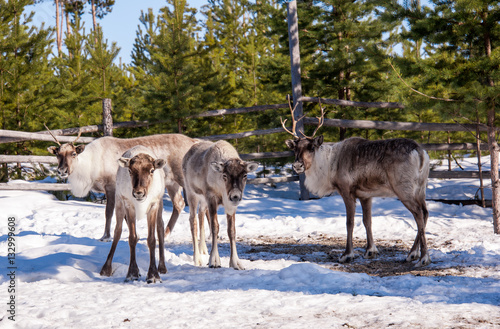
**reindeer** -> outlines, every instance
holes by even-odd
[[[51,146],[47,150],[58,157],[58,173],[61,178],[68,178],[73,194],[78,197],[85,197],[90,190],[106,194],[107,201],[105,211],[106,223],[104,233],[100,241],[110,241],[110,234],[111,220],[115,206],[115,196],[116,174],[118,167],[117,161],[125,151],[136,145],[143,145],[148,147],[160,157],[166,160],[167,164],[165,168],[166,178],[166,188],[173,204],[173,211],[165,232],[165,236],[169,235],[173,229],[180,213],[185,206],[181,191],[181,187],[185,185],[182,170],[182,159],[191,146],[199,141],[180,134],[163,134],[127,139],[122,139],[111,137],[102,137],[87,145],[74,145],[81,134],[81,131],[76,140],[70,143],[61,144],[49,130],[59,147]],[[203,220],[200,225],[203,225]]]
[[[373,258],[378,254],[378,250],[374,243],[371,226],[372,197],[391,197],[396,196],[412,214],[417,224],[417,234],[413,245],[406,261],[410,262],[420,257],[416,267],[428,265],[431,261],[428,253],[425,234],[425,229],[428,217],[428,212],[425,200],[425,192],[429,171],[429,157],[423,148],[413,140],[401,138],[374,141],[353,137],[337,143],[323,144],[323,136],[314,137],[319,128],[324,124],[324,112],[320,102],[321,115],[318,119],[318,125],[311,137],[303,135],[299,137],[296,132],[296,122],[302,119],[294,120],[294,109],[290,106],[293,122],[291,131],[285,127],[286,120],[281,123],[286,131],[294,136],[294,140],[287,140],[286,144],[295,154],[293,168],[298,174],[305,173],[305,185],[308,190],[321,197],[337,191],[343,199],[346,208],[347,226],[347,236],[346,249],[339,259],[341,263],[348,262],[354,259],[354,255],[352,238],[353,234],[356,200],[360,200],[367,239],[365,258]]]
[[[161,281],[158,271],[164,275],[167,271],[164,258],[164,239],[163,222],[161,214],[163,207],[163,198],[165,182],[165,173],[162,169],[167,162],[163,159],[157,159],[155,154],[149,149],[141,145],[138,145],[125,152],[117,162],[119,166],[116,176],[116,224],[113,241],[111,248],[106,261],[101,270],[100,274],[104,276],[112,276],[112,261],[117,244],[121,236],[123,219],[126,218],[129,231],[130,261],[126,281],[137,280],[140,275],[136,260],[136,247],[138,240],[136,229],[136,219],[147,218],[148,234],[147,242],[150,254],[150,264],[146,280],[150,283]],[[159,264],[157,269],[155,258],[155,249],[156,245],[155,234],[156,227],[159,243]]]
[[[185,186],[190,213],[190,222],[194,252],[193,257],[195,266],[201,266],[200,252],[197,239],[196,212],[199,203],[202,209],[208,205],[208,211],[212,240],[212,247],[209,260],[209,268],[222,267],[218,251],[218,240],[219,226],[217,216],[217,210],[220,205],[224,206],[228,224],[228,233],[231,249],[229,266],[238,270],[244,269],[239,260],[236,247],[235,216],[238,205],[242,198],[247,178],[247,173],[255,171],[258,167],[258,163],[242,161],[233,146],[224,140],[214,143],[206,141],[194,144],[184,157],[182,164],[185,180]]]

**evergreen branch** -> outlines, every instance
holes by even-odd
[[[419,94],[423,96],[431,99],[445,101],[450,102],[454,102],[459,100],[451,99],[441,98],[430,96],[419,91],[411,87],[400,75],[396,70],[392,64],[390,60],[389,63],[392,68],[397,75],[400,80],[411,90],[414,92]]]

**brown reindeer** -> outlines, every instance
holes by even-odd
[[[130,261],[126,281],[137,280],[140,275],[136,260],[136,247],[138,240],[136,229],[136,219],[147,218],[148,234],[147,240],[150,254],[150,264],[146,280],[150,283],[161,281],[159,273],[167,273],[164,257],[164,233],[161,213],[163,209],[163,198],[165,182],[165,174],[162,169],[167,162],[163,159],[157,159],[155,154],[149,149],[143,146],[135,146],[124,153],[122,157],[117,161],[120,167],[117,172],[116,179],[116,226],[112,245],[106,261],[101,270],[100,275],[107,276],[112,276],[112,259],[122,232],[122,224],[125,217],[129,231]],[[159,244],[159,265],[156,267],[155,254],[156,241],[155,235],[156,228]]]
[[[236,247],[235,216],[238,204],[242,199],[248,173],[257,170],[258,163],[242,161],[232,145],[224,141],[213,142],[201,142],[192,146],[183,159],[183,169],[185,180],[185,185],[190,212],[190,221],[194,252],[193,256],[196,267],[201,265],[200,253],[197,238],[197,230],[195,217],[198,205],[202,208],[208,206],[209,221],[211,225],[212,245],[209,262],[209,267],[222,267],[218,251],[218,240],[219,226],[217,216],[217,210],[220,205],[224,206],[228,224],[228,233],[231,251],[229,266],[239,270],[244,269],[239,260]]]
[[[372,197],[397,197],[412,214],[417,224],[417,233],[414,243],[406,260],[410,261],[420,258],[416,266],[425,266],[431,262],[427,248],[425,231],[428,215],[425,199],[425,192],[429,171],[429,158],[426,152],[419,144],[412,140],[402,138],[374,141],[358,138],[350,138],[337,143],[323,143],[323,136],[313,137],[324,122],[324,113],[321,107],[322,113],[318,120],[319,124],[311,137],[299,137],[296,132],[296,121],[293,122],[292,131],[287,129],[283,120],[282,127],[296,138],[286,141],[287,146],[294,151],[295,155],[294,169],[298,174],[305,173],[305,186],[312,192],[321,197],[337,191],[343,199],[346,208],[347,226],[347,236],[346,249],[340,258],[340,263],[352,261],[354,257],[353,244],[353,234],[356,200],[359,199],[362,207],[364,225],[366,230],[367,242],[364,258],[372,258],[379,254],[373,239],[371,225]],[[293,118],[294,109],[290,106]]]
[[[105,229],[101,240],[108,241],[111,237],[110,232],[111,220],[115,206],[115,196],[116,174],[118,167],[117,161],[125,151],[137,145],[143,145],[149,148],[160,157],[166,160],[165,172],[166,176],[165,182],[167,191],[173,203],[173,210],[164,235],[168,236],[173,229],[180,213],[185,206],[180,187],[184,186],[184,179],[182,169],[182,160],[185,154],[198,140],[179,134],[163,134],[127,139],[122,139],[111,137],[102,137],[87,145],[75,145],[76,141],[70,143],[60,144],[55,136],[51,134],[60,147],[52,146],[47,150],[58,157],[58,174],[63,178],[68,178],[72,193],[78,197],[85,197],[91,190],[105,194],[107,201],[105,211]]]

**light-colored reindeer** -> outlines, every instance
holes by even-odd
[[[164,188],[165,184],[165,173],[162,169],[167,162],[163,159],[158,159],[153,151],[140,145],[127,150],[117,162],[120,166],[116,175],[116,224],[113,241],[111,248],[106,261],[101,270],[100,275],[107,276],[112,276],[112,259],[122,232],[122,224],[125,217],[129,231],[130,261],[126,281],[137,280],[140,275],[136,260],[136,247],[138,240],[136,229],[136,221],[147,218],[148,234],[147,242],[150,254],[150,264],[146,279],[149,284],[160,280],[159,272],[163,274],[167,272],[164,257],[164,230],[162,217]],[[155,236],[155,228],[157,232],[159,245],[159,265],[156,267],[155,254],[156,241]]]
[[[425,231],[428,215],[425,199],[425,193],[429,170],[429,157],[423,148],[413,140],[401,138],[373,141],[360,138],[349,138],[341,142],[324,144],[323,136],[313,137],[324,122],[324,113],[321,107],[322,114],[318,119],[318,126],[311,137],[299,137],[296,132],[296,123],[294,119],[291,132],[285,126],[286,120],[282,122],[283,128],[296,138],[286,141],[287,146],[294,151],[295,155],[294,169],[298,174],[305,173],[305,186],[313,193],[321,197],[337,191],[343,199],[346,208],[347,226],[347,239],[345,252],[340,256],[340,263],[348,262],[354,259],[353,242],[353,234],[356,200],[359,199],[362,207],[363,219],[367,237],[367,246],[364,258],[374,258],[379,253],[373,241],[371,225],[372,197],[391,197],[396,196],[412,214],[417,224],[417,233],[414,243],[406,260],[410,261],[420,258],[416,266],[425,266],[431,262],[427,248]],[[293,120],[294,111],[290,105]]]
[[[165,232],[165,236],[169,235],[175,225],[177,219],[185,204],[182,196],[181,187],[185,185],[182,169],[182,160],[185,154],[198,140],[179,134],[161,134],[128,139],[122,139],[111,137],[102,137],[87,145],[75,145],[76,141],[60,145],[56,137],[52,135],[59,147],[51,146],[47,150],[58,157],[58,174],[63,178],[68,178],[72,193],[78,197],[85,197],[90,191],[105,193],[107,201],[105,211],[106,223],[104,233],[101,240],[107,240],[111,238],[110,234],[111,220],[115,206],[115,197],[116,175],[118,167],[117,161],[125,151],[137,145],[143,145],[149,148],[156,154],[167,161],[165,168],[166,177],[165,182],[167,190],[173,204],[173,211]]]
[[[201,266],[200,249],[197,239],[196,212],[199,203],[201,209],[208,205],[208,214],[211,228],[212,246],[209,261],[209,267],[222,267],[218,251],[218,239],[219,227],[217,215],[217,210],[220,205],[224,206],[228,224],[228,233],[231,249],[229,266],[239,270],[244,269],[239,260],[236,247],[235,215],[238,205],[242,199],[247,179],[247,173],[255,171],[258,167],[258,163],[242,161],[232,145],[224,141],[213,142],[201,142],[192,146],[183,159],[183,169],[185,180],[185,186],[190,212],[190,222],[193,242],[194,256],[194,265]],[[203,240],[199,243],[204,244]]]

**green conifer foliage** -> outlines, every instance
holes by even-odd
[[[48,60],[50,49],[52,30],[43,28],[28,27],[28,23],[32,21],[33,13],[23,14],[25,7],[33,3],[29,0],[0,0],[0,120],[2,129],[8,129],[30,131],[43,128],[43,120],[39,115],[46,107],[49,100],[47,94],[46,86],[52,75]],[[1,153],[16,153],[23,154],[29,151],[24,142],[16,144],[1,144]]]

